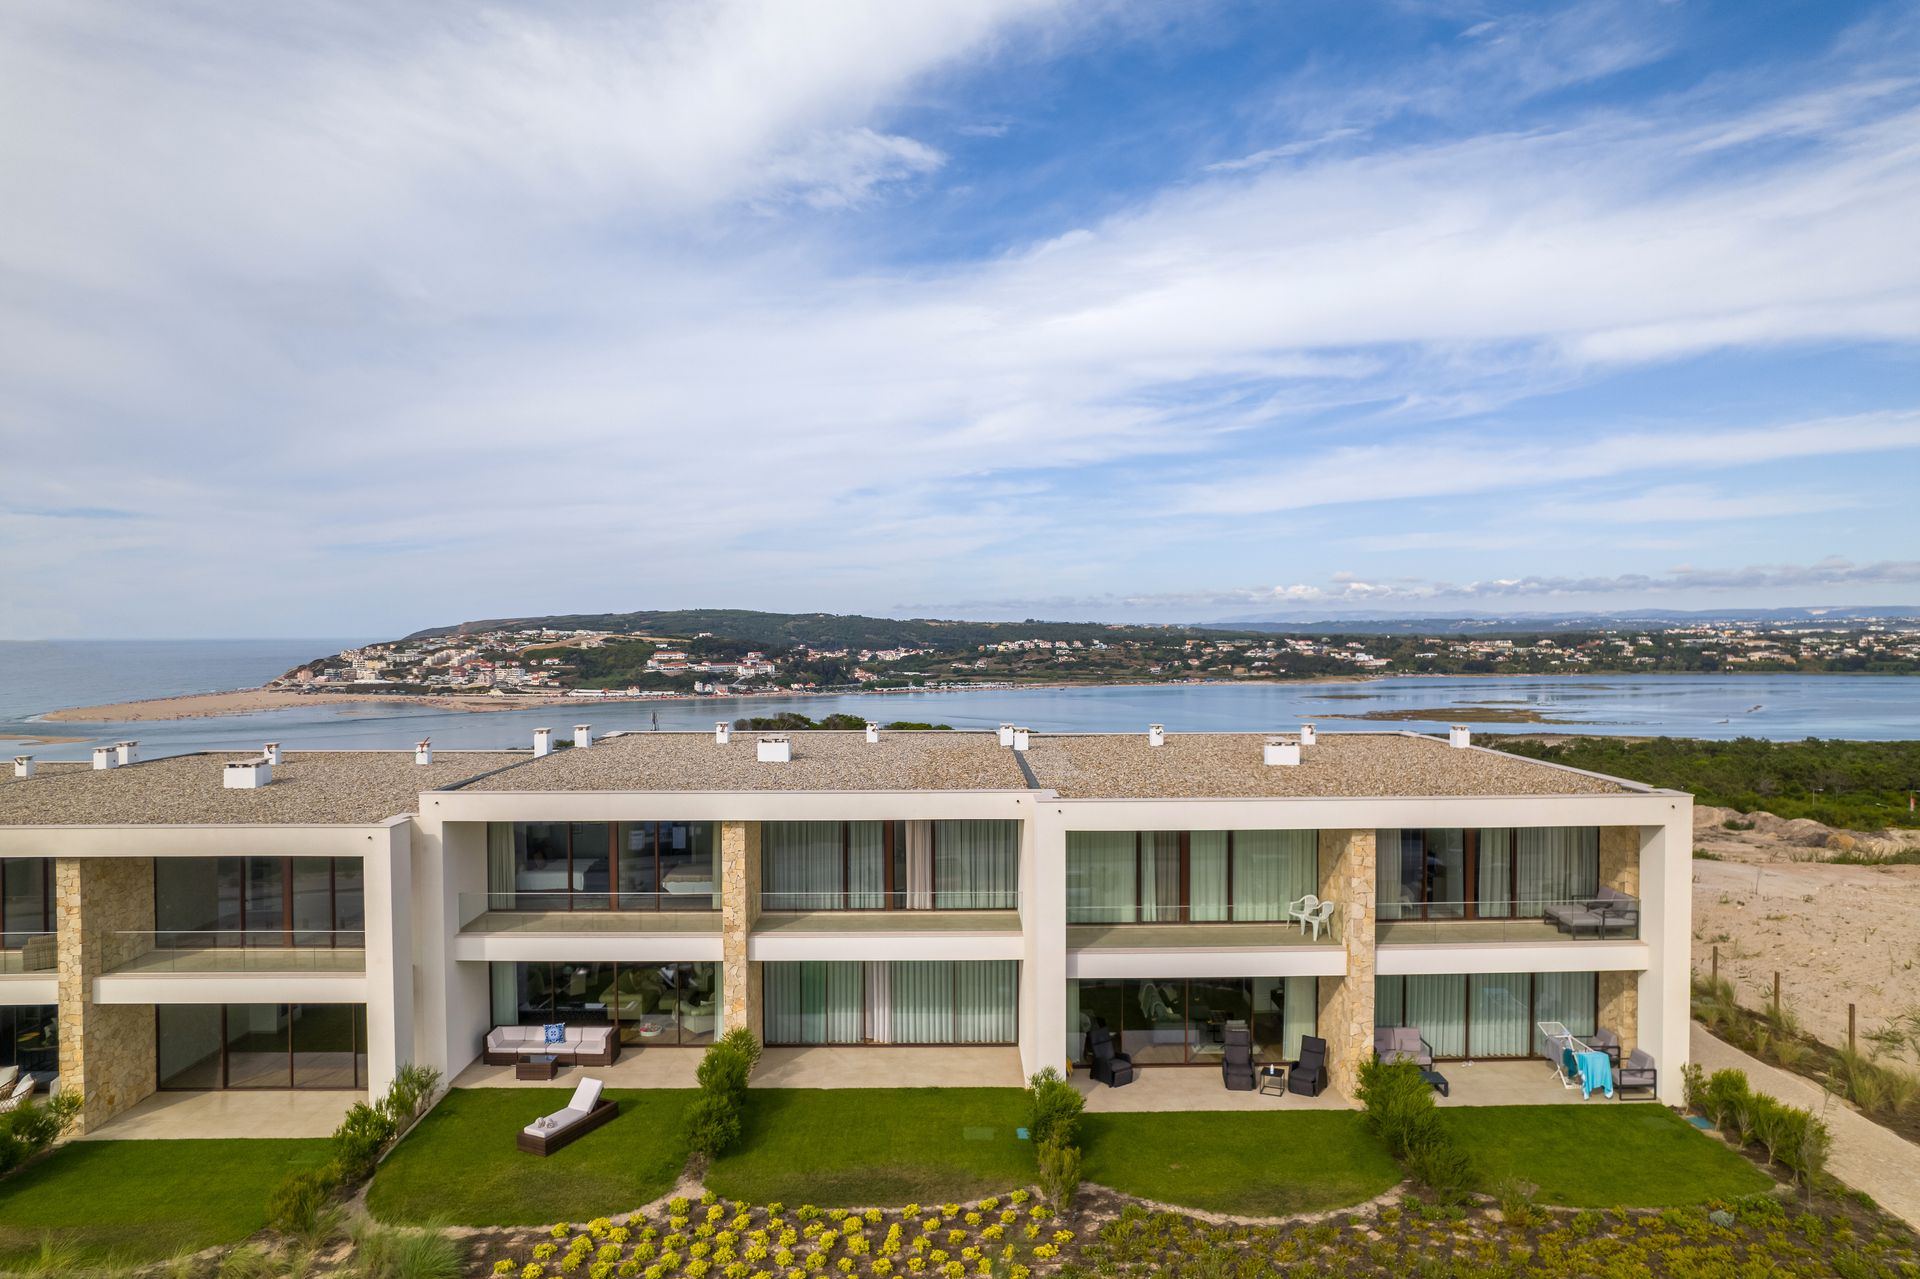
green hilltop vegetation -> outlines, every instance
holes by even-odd
[[[1775,742],[1752,738],[1718,741],[1675,738],[1636,740],[1591,736],[1550,743],[1527,739],[1484,739],[1497,748],[1520,755],[1693,793],[1700,803],[1747,812],[1762,810],[1787,819],[1804,818],[1855,831],[1920,826],[1920,816],[1909,812],[1909,792],[1920,788],[1920,742],[1814,740]]]

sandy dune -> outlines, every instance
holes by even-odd
[[[304,694],[279,690],[245,689],[58,710],[47,713],[41,718],[51,722],[134,722],[193,719],[285,708],[377,702],[411,704],[445,710],[484,712],[519,709],[558,704],[567,699],[547,696],[450,696],[367,693],[343,694]]]

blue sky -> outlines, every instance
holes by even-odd
[[[478,616],[670,606],[1173,620],[1276,615],[1918,602],[1920,531],[1909,495],[1920,427],[1920,3],[1599,0],[1546,7],[1433,0],[1154,4],[1012,0],[416,6],[70,2],[0,11],[0,636],[385,633]]]

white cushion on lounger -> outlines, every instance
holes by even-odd
[[[586,1077],[579,1082],[569,1103],[568,1109],[577,1110],[584,1114],[591,1111],[597,1103],[603,1088],[603,1081]]]

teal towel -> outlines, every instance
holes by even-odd
[[[1583,1099],[1589,1098],[1596,1088],[1601,1089],[1608,1098],[1613,1098],[1614,1092],[1610,1058],[1604,1052],[1586,1051],[1576,1055],[1582,1084]]]

